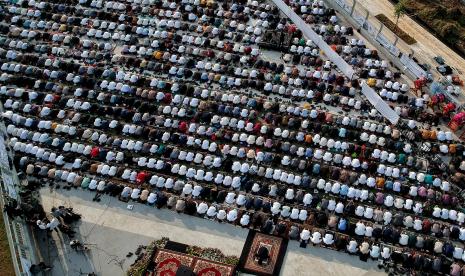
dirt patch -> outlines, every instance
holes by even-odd
[[[401,39],[409,45],[411,45],[417,42],[414,38],[409,35],[397,26],[396,26],[394,22],[393,22],[383,14],[379,14],[375,16],[379,21],[380,21],[390,30],[394,33]]]
[[[13,265],[7,236],[4,223],[3,216],[4,212],[0,212],[0,267],[1,272],[0,274],[3,276],[14,276],[15,274]]]
[[[419,23],[424,26],[437,36],[440,40],[454,50],[463,57],[465,57],[465,6],[463,0],[406,0],[406,7],[409,15]],[[399,1],[397,0],[389,0],[395,4]]]

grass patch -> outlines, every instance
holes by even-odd
[[[379,14],[375,16],[380,22],[381,22],[390,30],[394,33],[401,39],[409,45],[411,45],[417,42],[415,39],[406,33],[401,29],[398,26],[396,27],[394,22],[393,22],[383,14]]]
[[[15,274],[11,256],[7,235],[3,218],[4,213],[0,210],[0,274],[3,276],[14,276]]]

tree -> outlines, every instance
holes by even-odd
[[[399,19],[407,13],[407,9],[406,4],[407,4],[407,0],[399,0],[395,6],[394,7],[394,16],[396,17],[395,28],[397,31]]]

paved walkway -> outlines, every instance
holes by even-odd
[[[465,80],[465,60],[443,43],[426,29],[421,26],[414,20],[407,16],[405,16],[399,19],[399,27],[411,36],[414,37],[417,43],[409,46],[415,51],[414,56],[422,63],[427,63],[432,65],[432,69],[439,65],[432,59],[436,56],[442,56],[447,64],[455,69],[454,73],[460,75],[461,79]],[[361,4],[369,11],[371,16],[374,16],[381,13],[385,14],[389,19],[395,22],[395,18],[393,14],[394,7],[392,3],[387,0],[356,0]]]
[[[226,254],[240,256],[247,234],[247,230],[226,224],[222,224],[208,220],[189,216],[165,209],[160,210],[146,205],[135,203],[133,210],[127,210],[127,204],[107,196],[103,196],[101,202],[92,202],[93,192],[78,190],[65,191],[61,190],[52,192],[44,187],[40,192],[45,210],[49,210],[53,206],[63,205],[73,207],[77,213],[82,214],[82,221],[76,230],[81,239],[90,245],[91,249],[89,253],[77,255],[70,250],[68,244],[69,240],[59,233],[52,233],[53,241],[49,241],[49,248],[55,246],[58,250],[47,252],[54,267],[51,275],[77,275],[81,272],[95,272],[99,275],[123,275],[134,259],[125,257],[128,252],[134,252],[139,244],[147,245],[151,240],[167,237],[175,241],[192,245],[218,248]],[[280,275],[385,275],[376,268],[377,263],[372,261],[362,262],[356,257],[343,253],[309,246],[305,249],[299,248],[298,242],[290,241],[282,270]],[[47,262],[47,256],[43,256]]]

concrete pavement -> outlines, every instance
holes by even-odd
[[[212,247],[220,249],[224,254],[240,256],[247,234],[247,230],[242,228],[177,213],[171,210],[163,209],[159,210],[153,207],[137,203],[129,203],[134,205],[133,210],[127,210],[127,204],[109,196],[103,196],[101,202],[93,202],[92,198],[94,194],[88,191],[78,190],[67,191],[63,190],[54,191],[44,188],[40,192],[42,202],[45,210],[50,210],[52,206],[64,205],[73,207],[76,212],[82,214],[82,220],[76,228],[77,237],[89,245],[90,250],[87,254],[73,252],[68,245],[69,239],[59,233],[53,233],[48,242],[46,237],[42,237],[42,250],[45,254],[44,259],[54,266],[51,275],[80,275],[84,273],[94,272],[98,275],[123,275],[134,260],[134,256],[130,258],[125,257],[128,252],[134,252],[139,245],[147,245],[150,241],[166,237],[178,242],[205,247]],[[385,275],[376,268],[377,263],[372,261],[362,262],[356,257],[340,252],[310,246],[306,249],[300,248],[298,242],[290,241],[282,269],[281,275],[309,275],[310,271],[315,275]],[[54,251],[54,247],[59,248]]]

